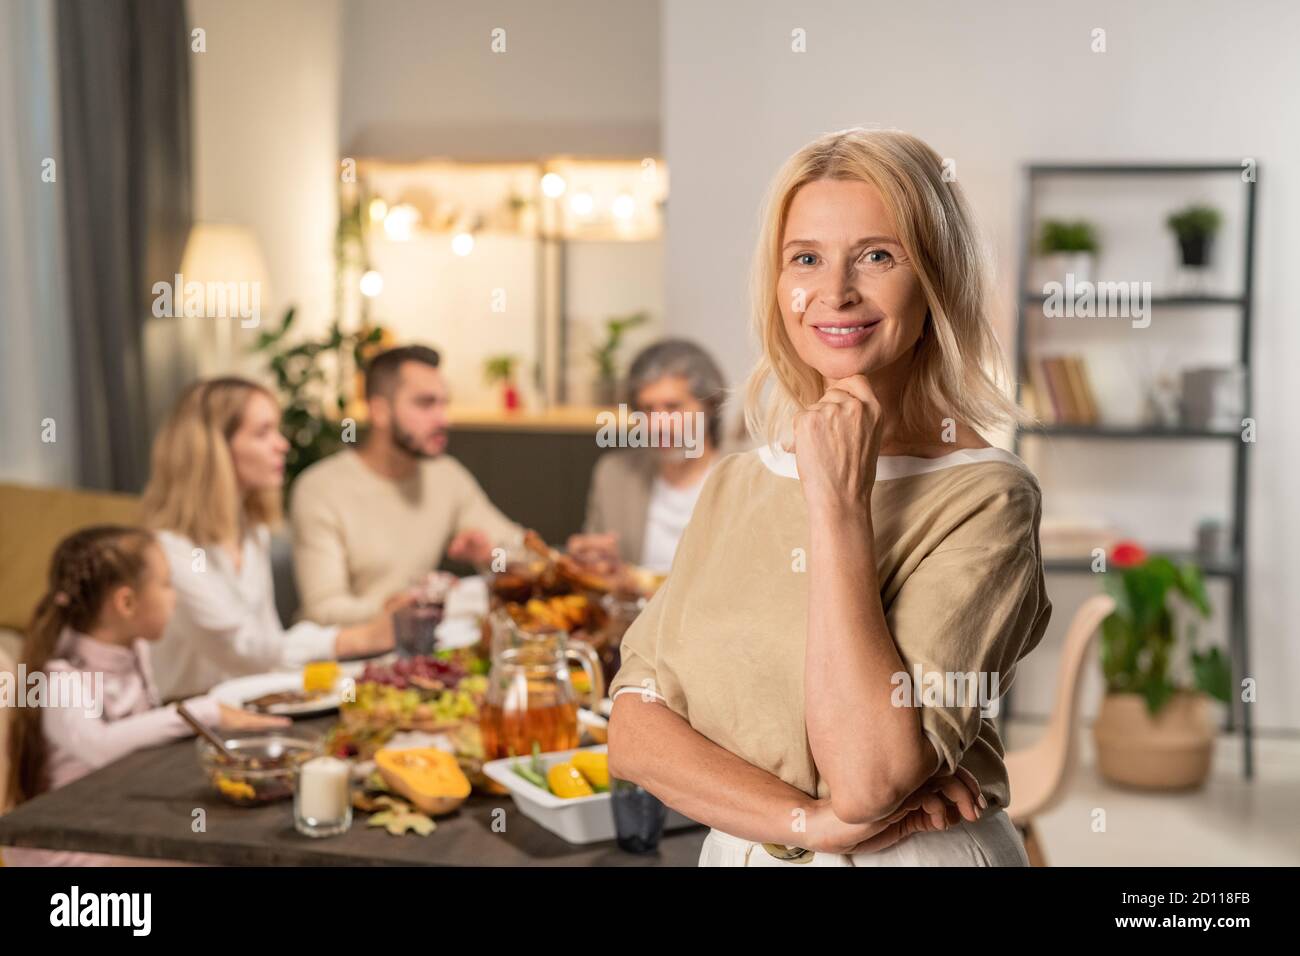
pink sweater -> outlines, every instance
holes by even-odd
[[[55,700],[42,711],[42,727],[47,743],[48,774],[51,789],[58,788],[139,749],[158,745],[193,733],[173,706],[160,707],[149,661],[149,644],[140,640],[130,647],[111,645],[67,629],[59,639],[56,657],[47,664],[46,675],[83,674],[82,695],[76,706],[59,706]],[[6,866],[77,866],[138,865],[141,861],[98,854],[8,847],[2,851]],[[220,717],[217,699],[205,695],[185,702],[198,719],[215,727]],[[97,683],[99,673],[103,678],[101,699]]]

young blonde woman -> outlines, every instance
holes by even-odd
[[[763,445],[715,464],[679,546],[669,578],[624,638],[609,732],[611,774],[640,784],[686,815],[711,827],[700,856],[701,865],[1028,865],[1022,843],[1008,817],[1009,783],[992,717],[1021,657],[1039,642],[1050,616],[1039,551],[1040,488],[1019,457],[991,446],[978,432],[1022,415],[1000,388],[1000,353],[990,327],[980,240],[958,183],[944,181],[941,158],[921,140],[899,131],[853,129],[823,136],[799,151],[781,168],[770,191],[755,262],[755,325],[764,351],[748,387],[746,418]]]
[[[304,621],[284,630],[275,609],[270,552],[270,528],[279,522],[287,442],[280,432],[280,408],[269,390],[243,379],[228,377],[196,382],[183,393],[154,442],[151,475],[142,500],[146,525],[155,530],[170,565],[178,602],[165,634],[152,653],[158,687],[165,698],[201,694],[225,679],[318,660],[380,653],[393,647],[391,616],[384,612],[365,624],[345,628],[327,627]]]

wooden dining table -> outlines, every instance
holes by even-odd
[[[425,837],[410,833],[397,836],[366,824],[367,816],[358,812],[349,831],[336,837],[310,838],[295,831],[291,799],[257,807],[239,807],[226,803],[213,792],[199,764],[193,738],[135,752],[68,785],[26,802],[0,818],[0,845],[92,852],[164,861],[227,866],[414,865],[475,866],[696,866],[707,829],[701,826],[665,832],[655,853],[635,854],[621,850],[614,840],[584,845],[570,844],[521,814],[510,797],[474,794],[454,814],[436,819],[436,830]],[[333,721],[329,718],[297,721],[297,726],[323,735]]]

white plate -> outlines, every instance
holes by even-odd
[[[210,694],[228,706],[242,708],[249,701],[267,694],[303,690],[303,675],[301,670],[265,673],[232,679],[213,687]],[[278,716],[301,717],[324,714],[337,710],[341,703],[341,693],[336,690],[323,696],[299,703],[276,705],[265,712]],[[362,668],[356,664],[340,663],[341,677],[356,677]]]

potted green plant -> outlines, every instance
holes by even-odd
[[[1041,222],[1038,248],[1042,285],[1055,281],[1064,281],[1067,274],[1073,274],[1075,284],[1092,280],[1099,244],[1095,229],[1090,222],[1082,220],[1069,221],[1053,219],[1048,219]]]
[[[513,411],[518,409],[520,404],[518,391],[514,381],[514,370],[518,362],[517,357],[510,355],[492,356],[485,360],[484,371],[485,382],[490,385],[500,382],[502,386],[502,401],[505,411]]]
[[[278,327],[261,332],[251,349],[265,356],[282,402],[282,431],[291,445],[286,458],[285,481],[286,497],[293,480],[307,467],[338,450],[350,439],[359,441],[360,435],[350,436],[344,431],[344,420],[348,417],[359,391],[355,372],[363,367],[370,353],[383,339],[385,332],[382,326],[371,326],[345,333],[336,320],[324,338],[287,341],[297,312],[292,306],[285,313]]]
[[[606,321],[606,337],[604,342],[592,351],[592,355],[597,365],[598,374],[596,383],[595,402],[599,405],[612,405],[617,401],[618,385],[617,352],[627,331],[648,321],[648,313],[643,311],[620,317],[612,317]]]
[[[1182,265],[1191,268],[1206,268],[1210,263],[1214,239],[1221,222],[1221,215],[1217,209],[1202,205],[1191,205],[1167,217],[1167,225],[1175,234],[1179,243]]]
[[[1204,620],[1212,612],[1199,568],[1193,563],[1178,564],[1163,555],[1149,555],[1135,542],[1124,541],[1113,547],[1102,585],[1115,602],[1115,609],[1102,623],[1101,655],[1106,691],[1093,731],[1101,774],[1111,782],[1148,789],[1179,789],[1200,786],[1209,774],[1215,731],[1209,700],[1230,701],[1231,674],[1225,657],[1216,646],[1202,653],[1196,646],[1196,620],[1189,620],[1184,643],[1180,644],[1175,628],[1174,598]],[[1174,672],[1174,665],[1186,663],[1192,680],[1183,682]]]

